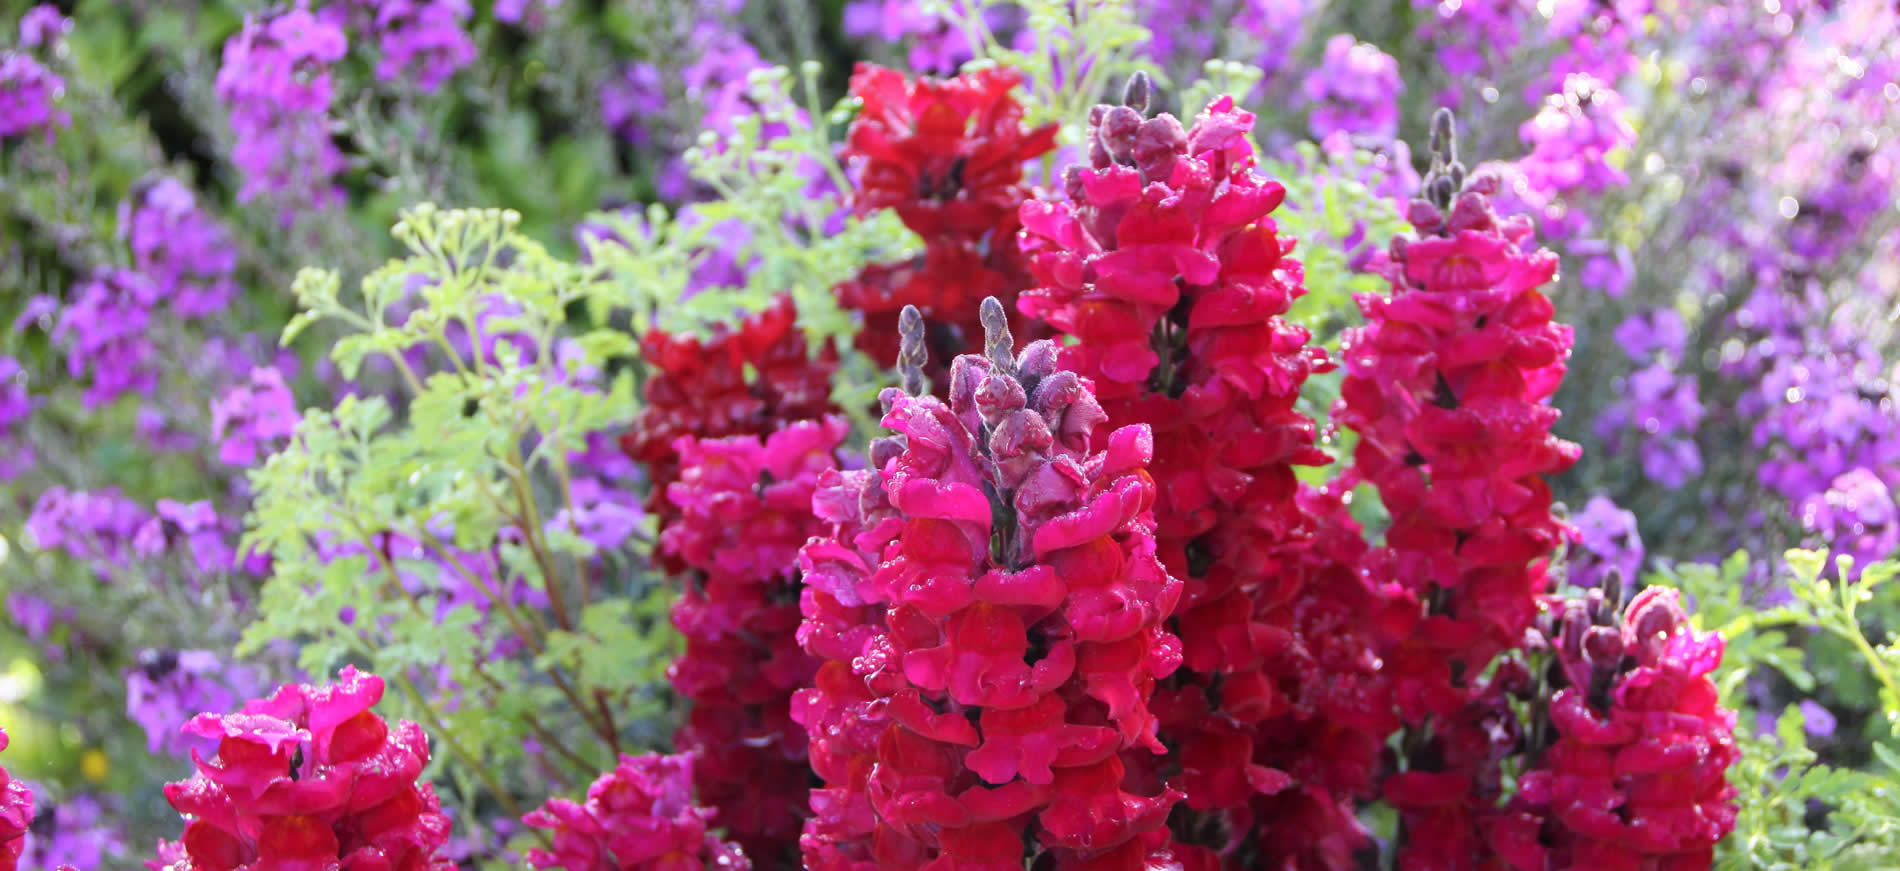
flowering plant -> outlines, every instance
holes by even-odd
[[[1878,1],[1311,4],[1300,0],[853,0],[841,3],[318,0],[0,6],[0,287],[0,444],[0,868],[297,869],[1035,869],[1527,871],[1886,867],[1900,846],[1900,655],[1894,647],[1900,476],[1894,130],[1900,129],[1900,14]]]

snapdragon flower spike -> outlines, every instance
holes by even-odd
[[[686,753],[673,755],[620,756],[617,767],[594,780],[583,803],[556,797],[522,818],[527,826],[552,832],[551,847],[530,849],[526,860],[532,868],[585,871],[749,871],[753,867],[743,850],[709,832],[716,813],[693,802],[695,756]]]
[[[1392,282],[1392,295],[1358,299],[1367,325],[1347,331],[1341,342],[1348,369],[1335,417],[1362,437],[1354,452],[1355,474],[1376,486],[1393,520],[1387,538],[1396,573],[1422,601],[1437,600],[1414,635],[1408,658],[1396,667],[1413,678],[1402,706],[1413,720],[1432,710],[1451,712],[1463,704],[1459,676],[1477,676],[1496,654],[1516,644],[1533,616],[1544,581],[1543,563],[1565,531],[1553,514],[1547,477],[1573,465],[1581,449],[1550,434],[1559,413],[1546,403],[1561,382],[1572,338],[1570,328],[1552,322],[1553,305],[1538,289],[1553,279],[1558,259],[1547,250],[1525,251],[1532,224],[1521,216],[1501,217],[1489,207],[1492,181],[1482,174],[1458,190],[1464,172],[1449,151],[1450,113],[1442,113],[1433,138],[1441,143],[1427,191],[1435,201],[1415,201],[1410,214],[1418,235],[1399,236],[1375,265]]]
[[[1565,470],[1578,459],[1579,448],[1550,434],[1558,412],[1546,403],[1561,381],[1571,341],[1570,329],[1552,322],[1553,307],[1538,289],[1553,279],[1558,259],[1547,250],[1527,251],[1532,225],[1522,217],[1501,218],[1489,205],[1496,179],[1482,174],[1468,181],[1455,153],[1450,112],[1441,111],[1433,122],[1433,168],[1409,213],[1418,235],[1398,236],[1373,265],[1392,283],[1392,295],[1358,298],[1367,325],[1347,331],[1341,341],[1348,371],[1334,419],[1360,434],[1350,478],[1373,483],[1393,520],[1377,562],[1381,576],[1397,579],[1414,605],[1383,661],[1407,727],[1402,773],[1387,780],[1384,794],[1400,810],[1407,837],[1399,860],[1409,867],[1476,868],[1486,859],[1482,839],[1448,833],[1476,831],[1477,817],[1496,796],[1501,734],[1513,721],[1500,694],[1510,690],[1502,676],[1477,682],[1498,655],[1518,645],[1535,615],[1549,556],[1568,531],[1552,512],[1548,476]]]
[[[735,329],[717,329],[707,338],[650,331],[641,342],[642,357],[655,370],[644,386],[646,404],[632,428],[619,438],[624,453],[647,469],[654,487],[646,509],[657,518],[662,532],[676,521],[680,512],[666,497],[667,487],[680,476],[680,459],[674,447],[680,437],[712,438],[768,434],[796,421],[817,420],[838,411],[830,399],[830,382],[838,364],[836,348],[828,344],[814,357],[796,323],[797,312],[789,296],[780,296],[767,308],[742,320]],[[685,562],[662,552],[659,563],[674,575],[685,572]],[[749,381],[745,374],[748,368],[756,374]]]
[[[1541,622],[1554,657],[1547,680],[1549,726],[1554,738],[1533,767],[1519,778],[1519,790],[1491,835],[1499,854],[1517,871],[1574,871],[1603,868],[1709,869],[1715,844],[1734,828],[1736,790],[1727,782],[1727,768],[1740,757],[1733,738],[1735,713],[1720,706],[1718,689],[1708,675],[1720,664],[1724,645],[1721,636],[1694,630],[1675,590],[1653,586],[1638,594],[1624,613],[1618,613],[1616,594],[1593,589],[1583,597],[1552,601]]]
[[[0,871],[15,871],[25,844],[26,835],[34,816],[34,795],[24,783],[10,775],[4,767],[0,767]],[[0,728],[0,750],[6,749],[10,740],[4,730]]]
[[[945,79],[922,76],[910,80],[897,71],[860,63],[850,81],[851,92],[864,106],[850,129],[842,156],[862,170],[851,204],[859,216],[889,208],[926,242],[925,252],[907,263],[875,264],[835,290],[842,306],[864,313],[865,325],[856,342],[860,350],[879,362],[893,360],[897,351],[897,319],[904,306],[917,306],[930,322],[930,360],[941,361],[930,379],[942,390],[948,363],[956,354],[975,351],[983,328],[974,315],[981,300],[993,295],[1013,304],[1015,295],[1030,284],[1015,243],[1018,207],[1031,195],[1024,178],[1024,164],[1054,148],[1057,124],[1026,128],[1023,109],[1014,94],[1022,74],[994,67]]]
[[[184,733],[218,742],[214,756],[193,752],[194,777],[165,786],[166,799],[189,820],[181,839],[187,859],[174,871],[235,871],[270,868],[338,868],[350,871],[448,871],[455,866],[437,854],[448,836],[448,821],[429,782],[416,782],[429,759],[428,740],[416,724],[405,721],[393,727],[371,710],[383,695],[383,679],[345,666],[336,683],[325,687],[285,684],[269,697],[249,701],[238,714],[200,714],[184,725]]]
[[[835,451],[850,429],[846,420],[836,417],[795,423],[764,438],[745,436],[703,440],[683,437],[675,445],[681,461],[681,478],[667,487],[667,499],[679,510],[679,519],[661,533],[661,549],[691,567],[685,593],[673,606],[673,621],[687,641],[684,652],[668,672],[674,687],[693,707],[674,739],[676,748],[693,753],[699,803],[716,810],[729,838],[743,846],[747,855],[762,864],[795,864],[799,834],[808,803],[807,733],[789,718],[793,692],[812,683],[818,662],[799,647],[798,551],[822,529],[810,506],[822,475],[836,468]]]
[[[1077,340],[1063,351],[1063,363],[1090,377],[1111,420],[1147,423],[1156,432],[1156,533],[1160,557],[1187,592],[1173,624],[1184,642],[1185,667],[1163,690],[1163,734],[1180,752],[1152,776],[1172,778],[1188,796],[1175,828],[1191,861],[1244,867],[1258,847],[1264,866],[1310,863],[1340,868],[1366,836],[1353,818],[1352,798],[1368,790],[1382,737],[1393,728],[1384,700],[1372,623],[1359,618],[1383,609],[1383,594],[1359,569],[1366,547],[1336,498],[1300,489],[1293,467],[1328,462],[1315,445],[1315,426],[1295,408],[1302,383],[1331,364],[1284,315],[1304,289],[1300,265],[1268,216],[1284,198],[1284,187],[1255,173],[1247,136],[1255,119],[1223,97],[1185,130],[1173,116],[1143,117],[1143,80],[1136,80],[1127,106],[1097,106],[1091,116],[1090,163],[1067,171],[1068,201],[1025,204],[1023,248],[1041,285],[1023,296],[1020,307]],[[1262,837],[1253,828],[1302,820],[1300,837]]]
[[[828,478],[812,507],[836,529],[808,544],[801,559],[812,575],[801,642],[828,657],[815,688],[801,693],[793,713],[811,732],[813,766],[827,784],[812,794],[814,817],[803,839],[807,868],[1021,869],[1026,858],[1060,868],[1141,868],[1173,862],[1164,819],[1181,794],[1129,777],[1162,750],[1148,704],[1153,687],[1179,664],[1179,641],[1161,627],[1181,593],[1155,556],[1152,532],[1151,436],[1145,425],[1117,429],[1090,450],[1104,417],[1087,381],[1056,366],[1056,347],[1044,340],[1015,355],[1000,302],[987,300],[982,311],[987,354],[959,356],[950,373],[949,401],[890,388],[882,396],[885,426],[898,435],[873,442],[871,471]],[[921,390],[924,340],[922,314],[912,307],[904,312],[902,364],[907,388]]]

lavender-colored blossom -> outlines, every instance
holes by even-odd
[[[1857,468],[1836,478],[1826,492],[1807,498],[1799,508],[1799,518],[1803,529],[1822,538],[1824,544],[1833,554],[1851,556],[1854,561],[1853,577],[1858,577],[1862,569],[1872,562],[1895,556],[1900,549],[1900,510],[1887,483],[1868,469]]]
[[[452,75],[475,59],[476,47],[464,28],[473,11],[466,0],[351,0],[323,8],[324,16],[340,27],[370,35],[378,51],[377,76],[385,82],[410,82],[424,92],[433,92]]]
[[[247,382],[233,387],[211,404],[213,438],[219,442],[219,459],[228,465],[249,466],[257,462],[261,453],[273,449],[278,441],[294,435],[299,418],[294,397],[276,367],[253,368]]]
[[[134,555],[133,539],[151,516],[146,510],[124,496],[115,488],[92,492],[73,491],[56,486],[42,492],[24,526],[34,546],[41,551],[61,551],[74,558],[93,563],[95,571],[103,575],[112,569],[129,566]]]
[[[908,44],[908,67],[917,74],[950,75],[973,56],[966,35],[947,16],[929,14],[916,0],[854,0],[844,7],[842,24],[845,34],[854,39],[872,41],[890,45]]]
[[[1358,42],[1350,34],[1339,34],[1328,40],[1322,62],[1305,80],[1304,93],[1311,106],[1308,125],[1314,136],[1322,139],[1337,131],[1369,134],[1388,139],[1396,135],[1398,123],[1398,97],[1404,90],[1396,59],[1368,43]]]
[[[1581,190],[1595,194],[1628,183],[1628,176],[1608,162],[1607,156],[1635,142],[1635,132],[1625,117],[1624,102],[1618,92],[1588,74],[1575,74],[1566,79],[1562,91],[1549,97],[1537,115],[1520,127],[1520,136],[1533,150],[1518,163],[1535,186],[1560,194]]]
[[[1647,313],[1629,316],[1614,332],[1614,340],[1634,362],[1647,362],[1656,354],[1668,360],[1680,360],[1688,339],[1688,328],[1680,314],[1672,309],[1658,309]]]
[[[31,443],[20,438],[20,431],[37,406],[37,401],[29,394],[26,370],[14,357],[0,355],[0,480],[11,480],[31,469],[35,461],[35,454]]]
[[[1803,728],[1811,738],[1826,738],[1834,735],[1838,722],[1834,714],[1824,706],[1811,699],[1805,699],[1798,705],[1803,717]]]
[[[122,834],[109,818],[96,798],[80,794],[56,803],[46,800],[52,792],[34,784],[33,790],[39,801],[32,824],[26,835],[20,861],[21,868],[51,869],[69,866],[77,871],[99,871],[108,867],[107,860],[118,856],[127,848]]]
[[[145,523],[135,536],[134,549],[140,556],[150,558],[166,554],[182,543],[198,574],[208,576],[229,572],[236,564],[236,554],[231,542],[236,532],[235,525],[219,515],[209,501],[184,503],[162,498],[155,504],[156,515]]]
[[[594,478],[580,478],[573,481],[572,489],[573,509],[564,507],[546,522],[549,530],[572,531],[601,550],[610,551],[622,547],[639,528],[644,518],[637,495],[630,491],[619,489]]]
[[[70,118],[55,105],[64,89],[64,80],[31,56],[17,51],[0,52],[0,142],[39,132],[50,132],[54,126],[66,126]]]
[[[95,272],[74,291],[75,300],[62,312],[52,338],[65,354],[69,376],[90,382],[83,398],[89,408],[104,405],[129,392],[150,394],[156,385],[156,371],[153,363],[154,349],[149,336],[150,314],[159,299],[159,288],[142,273],[127,269],[107,268]]]
[[[47,600],[35,594],[27,592],[15,592],[7,594],[6,603],[7,612],[13,626],[29,641],[39,643],[47,641],[56,626],[70,621],[74,617],[72,609],[57,607]]]
[[[41,4],[30,9],[22,18],[19,25],[19,45],[24,48],[35,48],[55,42],[71,28],[71,20],[64,16],[57,7],[51,4]]]
[[[1760,483],[1792,505],[1802,505],[1811,497],[1828,492],[1842,476],[1860,468],[1900,477],[1900,397],[1896,397],[1878,350],[1865,343],[1858,348],[1779,356],[1760,382],[1754,397],[1760,415],[1753,433],[1755,446],[1767,454],[1758,471]],[[1900,480],[1887,480],[1890,487]]]
[[[511,24],[521,24],[532,27],[539,25],[542,18],[561,5],[562,0],[496,0],[492,11],[495,18],[500,21]]]
[[[603,123],[623,140],[639,148],[653,144],[654,132],[651,125],[655,119],[663,116],[669,103],[661,71],[656,65],[646,62],[635,62],[625,66],[602,82],[600,94],[600,112]]]
[[[149,753],[189,758],[194,748],[208,758],[216,749],[216,741],[183,733],[180,727],[197,713],[234,710],[239,700],[249,697],[257,688],[252,669],[237,664],[225,665],[214,652],[203,650],[146,650],[139,654],[136,666],[126,673],[127,714],[147,732]]]
[[[1582,512],[1570,518],[1577,535],[1576,547],[1571,551],[1569,567],[1571,583],[1583,588],[1602,587],[1613,572],[1625,584],[1636,582],[1643,564],[1645,553],[1634,513],[1619,507],[1606,496],[1598,495],[1589,500]]]
[[[1703,461],[1693,437],[1705,414],[1695,379],[1679,376],[1667,362],[1658,362],[1635,372],[1624,380],[1620,399],[1605,409],[1597,424],[1597,432],[1611,455],[1625,454],[1633,440],[1645,474],[1663,486],[1676,488],[1702,473]]]
[[[153,281],[173,312],[184,318],[196,318],[222,311],[236,290],[233,274],[237,264],[237,253],[224,229],[197,205],[193,191],[174,178],[164,177],[140,187],[119,209],[119,234],[132,250],[134,266]]]
[[[246,201],[265,195],[283,201],[286,221],[290,219],[296,206],[321,207],[340,201],[341,195],[332,180],[347,164],[330,138],[327,117],[335,86],[330,67],[344,56],[348,44],[342,28],[301,8],[271,16],[247,18],[243,29],[226,42],[216,82],[217,95],[228,107],[235,139],[233,159],[245,178],[238,197]]]

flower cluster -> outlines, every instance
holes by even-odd
[[[140,653],[135,667],[126,673],[126,713],[147,732],[149,752],[185,756],[194,750],[215,754],[218,742],[183,732],[180,728],[197,712],[230,709],[241,695],[248,695],[249,669],[229,666],[208,650],[166,650],[148,649]],[[232,682],[243,688],[234,693]]]
[[[405,720],[393,728],[371,710],[383,697],[384,680],[345,666],[337,683],[326,687],[286,684],[269,697],[250,701],[237,714],[200,714],[183,727],[187,734],[217,741],[215,756],[192,755],[197,772],[190,779],[166,785],[165,794],[172,807],[190,819],[181,839],[186,860],[173,871],[232,871],[244,867],[372,868],[393,871],[447,871],[454,866],[436,854],[448,837],[448,821],[430,783],[416,781],[430,757],[427,738],[415,724]]]
[[[103,858],[120,854],[125,850],[117,817],[122,814],[112,812],[96,798],[88,795],[73,795],[60,802],[39,804],[19,856],[20,867],[31,869],[54,869],[58,871],[103,868]]]
[[[1148,699],[1179,662],[1179,641],[1162,627],[1181,590],[1155,557],[1151,515],[1155,485],[1145,470],[1154,446],[1146,426],[1125,427],[1103,435],[1104,451],[1089,450],[1106,418],[1083,378],[1056,367],[1056,347],[1043,340],[1014,355],[1001,303],[985,301],[986,356],[962,355],[952,365],[948,403],[921,392],[925,324],[914,307],[901,316],[906,391],[886,389],[884,424],[898,435],[873,442],[871,471],[828,477],[813,506],[835,529],[806,547],[805,647],[827,660],[815,687],[801,692],[793,711],[812,736],[812,766],[827,785],[814,793],[804,845],[806,868],[1015,867],[1039,854],[1056,867],[1139,867],[1173,861],[1164,819],[1181,795],[1139,775],[1162,750]]]
[[[1354,796],[1368,788],[1380,740],[1391,728],[1378,684],[1372,634],[1348,614],[1378,610],[1380,597],[1358,572],[1358,529],[1321,493],[1301,493],[1293,468],[1328,462],[1315,446],[1314,423],[1294,407],[1307,376],[1331,366],[1303,329],[1282,317],[1304,289],[1300,265],[1268,216],[1284,198],[1284,187],[1255,173],[1248,137],[1254,118],[1223,97],[1185,130],[1171,115],[1143,118],[1145,80],[1135,80],[1127,106],[1098,106],[1092,115],[1089,165],[1067,172],[1068,203],[1025,204],[1023,248],[1041,285],[1023,296],[1022,309],[1076,339],[1062,360],[1093,380],[1112,421],[1146,423],[1156,432],[1156,534],[1161,558],[1187,589],[1177,619],[1187,665],[1168,688],[1163,734],[1174,747],[1188,807],[1219,819],[1217,841],[1180,848],[1211,857],[1257,848],[1274,867],[1309,849],[1347,856],[1362,837],[1351,811]],[[1298,818],[1309,830],[1297,840],[1249,836],[1253,823]]]
[[[1516,871],[1564,871],[1615,868],[1709,868],[1714,844],[1734,827],[1736,810],[1726,771],[1739,757],[1733,736],[1736,715],[1720,706],[1718,689],[1708,675],[1720,664],[1724,647],[1721,636],[1694,630],[1675,590],[1653,587],[1642,591],[1620,615],[1615,594],[1593,589],[1582,598],[1553,601],[1541,629],[1555,658],[1548,672],[1548,721],[1553,737],[1534,767],[1520,776],[1519,789],[1490,835],[1501,857]]]
[[[1618,506],[1606,497],[1599,495],[1591,498],[1582,511],[1570,519],[1577,539],[1568,561],[1569,583],[1582,588],[1623,587],[1638,580],[1644,563],[1645,551],[1635,514]]]
[[[0,142],[23,138],[38,133],[50,135],[53,128],[70,123],[70,117],[56,105],[64,87],[64,80],[32,56],[21,50],[0,51]]]
[[[172,311],[182,318],[201,318],[224,310],[236,289],[234,276],[238,256],[226,231],[199,206],[191,189],[168,175],[141,185],[119,206],[118,233],[131,249],[134,268],[149,278]]]
[[[694,705],[674,744],[694,756],[699,803],[716,810],[728,836],[761,864],[794,863],[807,796],[806,734],[789,716],[792,694],[812,681],[817,662],[798,648],[798,550],[820,529],[810,505],[821,475],[835,467],[834,453],[849,429],[843,417],[822,420],[793,423],[765,437],[747,436],[700,440],[685,436],[674,445],[681,462],[680,479],[667,487],[667,497],[680,514],[662,533],[661,548],[692,569],[685,593],[673,606],[673,620],[686,640],[685,650],[669,671],[674,688]]]
[[[211,403],[212,437],[218,444],[218,457],[226,465],[250,467],[286,439],[294,435],[299,418],[294,397],[277,368],[268,366],[253,368],[246,383],[235,385]]]
[[[73,301],[62,311],[52,336],[65,355],[70,376],[89,382],[84,397],[89,407],[101,406],[129,393],[150,394],[156,387],[157,375],[153,360],[155,352],[150,333],[151,315],[161,299],[159,286],[142,272],[118,268],[100,268],[75,289]]]
[[[1370,134],[1387,140],[1396,135],[1398,127],[1398,99],[1404,88],[1396,59],[1370,44],[1358,41],[1350,34],[1339,34],[1328,40],[1321,64],[1310,72],[1304,84],[1305,96],[1311,105],[1309,127],[1315,138],[1323,139],[1337,131]]]
[[[842,155],[859,169],[860,179],[851,201],[858,215],[889,208],[926,243],[924,253],[907,262],[873,265],[835,290],[842,306],[864,314],[857,348],[879,364],[894,360],[897,350],[897,317],[905,306],[917,306],[928,320],[931,360],[945,361],[973,348],[982,328],[971,313],[990,295],[1011,302],[1028,284],[1015,244],[1016,212],[1029,194],[1023,165],[1055,147],[1056,124],[1028,130],[1023,123],[1023,109],[1013,94],[1022,76],[995,67],[942,80],[925,76],[911,80],[893,70],[861,63],[851,79],[851,92],[864,106],[851,128]],[[931,380],[941,389],[948,364],[939,362]]]
[[[683,435],[704,439],[741,435],[765,435],[791,422],[819,419],[836,411],[830,400],[830,382],[838,364],[837,350],[828,344],[814,357],[795,321],[797,312],[789,296],[781,296],[768,308],[746,318],[734,329],[718,328],[707,338],[650,331],[640,343],[644,360],[655,369],[644,387],[646,404],[631,429],[620,438],[625,453],[647,469],[653,489],[647,507],[665,530],[680,514],[666,498],[666,488],[680,477],[680,459],[673,447]],[[684,564],[669,558],[662,563],[675,574],[683,570]],[[756,373],[748,382],[746,370]]]
[[[136,502],[126,498],[115,488],[93,492],[71,491],[56,485],[41,492],[25,525],[33,546],[42,551],[60,551],[75,559],[91,562],[101,572],[129,565],[135,553],[134,540],[150,519],[150,514]]]
[[[320,12],[340,29],[346,28],[374,39],[379,57],[375,74],[384,81],[410,81],[423,91],[432,92],[457,71],[473,61],[477,50],[464,25],[473,12],[467,0],[347,0],[325,6]]]
[[[25,836],[34,817],[34,797],[30,789],[22,782],[8,773],[4,767],[0,767],[0,871],[15,871],[24,847]],[[8,747],[9,739],[4,730],[0,730],[0,751]]]
[[[622,754],[616,769],[602,774],[589,788],[584,804],[556,797],[522,818],[529,827],[551,831],[551,847],[530,849],[527,864],[538,869],[560,868],[569,871],[750,871],[752,866],[741,849],[709,833],[713,812],[692,802],[695,758],[689,753],[669,756],[650,755],[638,757]]]
[[[1539,218],[1542,233],[1557,240],[1586,235],[1591,223],[1586,210],[1576,207],[1579,196],[1594,195],[1627,184],[1630,178],[1609,159],[1613,154],[1633,144],[1637,135],[1625,116],[1624,101],[1615,89],[1586,74],[1574,74],[1564,81],[1562,90],[1548,97],[1537,115],[1522,125],[1519,134],[1532,151],[1512,164],[1514,173],[1506,193]]]
[[[1478,867],[1475,816],[1495,794],[1501,727],[1512,719],[1502,694],[1516,689],[1516,669],[1509,662],[1487,681],[1477,681],[1499,654],[1516,647],[1534,617],[1545,582],[1545,560],[1567,531],[1553,513],[1548,477],[1572,466],[1581,449],[1550,434],[1559,413],[1547,403],[1565,373],[1572,332],[1552,321],[1553,305],[1539,290],[1554,278],[1558,258],[1547,250],[1527,250],[1533,224],[1522,216],[1500,217],[1489,203],[1498,181],[1487,174],[1468,180],[1457,158],[1448,111],[1433,120],[1433,171],[1408,216],[1418,234],[1398,237],[1374,265],[1392,284],[1391,296],[1359,299],[1367,325],[1347,331],[1341,343],[1348,372],[1334,419],[1358,432],[1351,476],[1374,484],[1392,518],[1379,570],[1401,583],[1417,604],[1409,626],[1385,658],[1398,708],[1410,728],[1404,770],[1385,782],[1385,795],[1400,810],[1411,839],[1402,847],[1401,863],[1434,868]]]
[[[343,28],[300,7],[264,17],[248,16],[242,30],[226,42],[216,82],[217,94],[228,108],[235,138],[232,159],[244,178],[239,198],[249,200],[264,195],[283,202],[286,222],[294,217],[296,208],[328,206],[341,198],[331,179],[345,167],[345,159],[331,139],[326,118],[335,88],[331,66],[344,57],[348,44]]]
[[[31,418],[38,401],[31,396],[27,382],[27,372],[18,359],[10,356],[0,356],[0,481],[12,480],[34,466],[35,454],[32,444],[20,431],[27,420]]]

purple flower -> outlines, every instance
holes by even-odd
[[[237,254],[225,230],[197,205],[193,192],[174,178],[165,177],[140,187],[119,209],[119,234],[132,250],[134,267],[152,279],[173,311],[183,318],[197,318],[223,310],[236,289],[233,274],[237,264]]]
[[[1645,553],[1634,513],[1621,508],[1605,496],[1597,495],[1590,500],[1583,511],[1571,518],[1577,537],[1577,547],[1571,552],[1569,565],[1571,582],[1582,588],[1602,587],[1613,571],[1625,585],[1636,581],[1642,567]]]
[[[1336,131],[1370,134],[1388,139],[1396,135],[1398,122],[1398,97],[1404,90],[1396,59],[1368,43],[1357,42],[1350,34],[1338,34],[1328,41],[1321,65],[1310,74],[1304,84],[1304,92],[1312,107],[1308,125],[1315,138],[1324,138]]]
[[[96,492],[72,491],[55,485],[41,493],[24,526],[35,548],[44,551],[61,551],[76,559],[93,562],[95,572],[105,577],[111,569],[129,566],[133,555],[132,541],[151,515],[114,488]]]
[[[1539,113],[1520,127],[1520,137],[1533,148],[1531,154],[1519,160],[1519,166],[1537,187],[1560,194],[1581,190],[1596,194],[1628,183],[1628,176],[1607,162],[1607,155],[1635,142],[1635,132],[1624,116],[1624,103],[1619,93],[1590,75],[1578,74],[1566,78],[1562,91],[1547,98]]]
[[[294,434],[299,418],[294,398],[276,367],[254,367],[247,383],[235,386],[212,402],[213,438],[219,441],[219,459],[228,465],[249,466],[257,462],[261,451],[271,450],[279,439],[287,439]]]
[[[230,571],[236,563],[236,555],[230,541],[236,530],[234,525],[220,516],[208,501],[184,503],[162,498],[156,505],[156,516],[147,521],[135,536],[134,549],[142,557],[157,557],[170,551],[174,545],[182,541],[190,555],[194,566],[201,575],[216,575]]]
[[[1798,513],[1803,529],[1822,537],[1831,553],[1850,556],[1854,559],[1853,579],[1870,563],[1895,556],[1900,549],[1900,508],[1896,508],[1893,493],[1882,479],[1867,469],[1857,468],[1834,479],[1827,491],[1804,500]]]
[[[63,91],[64,80],[32,57],[22,52],[0,51],[0,142],[40,131],[50,132],[54,126],[65,126],[71,119],[54,105]]]
[[[14,592],[7,595],[6,606],[12,623],[28,641],[39,643],[49,638],[56,625],[70,621],[73,616],[71,608],[57,608],[45,599],[32,593]]]
[[[77,871],[97,871],[106,867],[106,860],[122,853],[126,847],[122,833],[110,822],[97,800],[90,796],[78,795],[56,804],[46,799],[53,792],[34,784],[32,792],[41,799],[32,825],[25,837],[24,848],[20,856],[20,867],[50,869],[69,865]]]
[[[1635,372],[1622,381],[1621,399],[1607,407],[1598,421],[1597,431],[1612,456],[1627,451],[1631,438],[1636,442],[1644,473],[1660,485],[1674,488],[1701,474],[1703,463],[1693,435],[1705,415],[1696,381],[1691,377],[1680,377],[1667,362],[1658,362]]]
[[[454,73],[474,60],[477,49],[463,26],[473,13],[466,0],[350,0],[324,9],[325,16],[341,28],[346,18],[357,30],[373,35],[380,58],[376,70],[377,76],[385,82],[412,81],[423,92],[433,92]]]
[[[1837,718],[1827,708],[1811,699],[1805,699],[1798,705],[1804,720],[1804,729],[1810,737],[1819,738],[1831,737],[1835,732],[1837,725]]]
[[[574,504],[571,511],[564,507],[547,521],[547,529],[567,531],[571,522],[581,537],[604,551],[615,550],[624,545],[639,528],[644,517],[637,496],[631,492],[612,487],[594,478],[580,478],[573,481],[572,487]]]
[[[561,0],[496,0],[492,11],[495,18],[500,21],[511,24],[522,24],[525,20],[528,26],[538,26],[540,19],[561,4]]]
[[[194,749],[209,757],[216,749],[216,741],[183,733],[181,727],[197,713],[233,710],[239,700],[252,696],[258,687],[254,669],[236,664],[224,665],[214,653],[204,650],[146,650],[139,653],[137,666],[126,672],[127,714],[148,733],[148,752],[188,758]]]
[[[908,41],[908,65],[915,73],[937,75],[951,74],[973,56],[966,35],[945,16],[927,14],[916,0],[854,0],[844,7],[842,22],[845,34],[854,39],[894,45]],[[985,17],[993,17],[992,10],[985,10]]]
[[[24,48],[34,48],[57,41],[71,26],[71,20],[67,18],[53,4],[43,4],[34,7],[23,16],[19,24],[20,46]]]
[[[653,143],[653,132],[649,125],[653,119],[663,117],[669,103],[661,72],[657,66],[646,62],[636,62],[623,67],[602,84],[600,95],[602,121],[620,138],[637,147],[645,147]]]
[[[1656,355],[1672,361],[1681,359],[1688,337],[1687,327],[1680,315],[1672,309],[1658,309],[1648,313],[1629,317],[1615,330],[1614,338],[1634,362],[1646,362]]]
[[[0,480],[12,480],[33,466],[35,455],[30,442],[19,439],[19,431],[32,414],[38,403],[29,393],[26,371],[14,357],[0,355]]]
[[[127,269],[109,268],[97,271],[74,291],[75,299],[62,313],[52,337],[65,353],[69,375],[91,381],[84,398],[88,408],[106,404],[129,392],[150,394],[156,385],[156,371],[152,363],[154,350],[148,334],[151,310],[158,302],[159,288],[141,273]]]
[[[294,216],[294,206],[321,207],[340,201],[341,194],[331,181],[347,164],[330,138],[326,117],[335,87],[330,67],[344,56],[348,43],[341,28],[300,8],[266,18],[248,17],[242,30],[226,42],[216,82],[217,94],[229,109],[236,141],[232,158],[245,178],[238,197],[245,202],[262,195],[284,200],[286,221]]]

